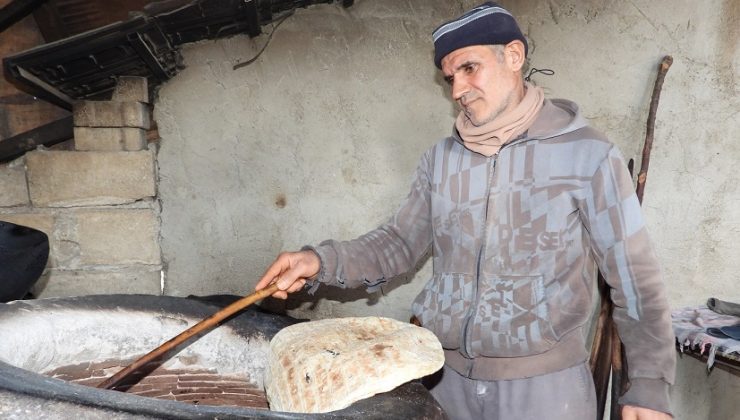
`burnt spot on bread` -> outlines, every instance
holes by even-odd
[[[325,349],[325,351],[329,353],[333,356],[335,357],[339,355],[340,355],[340,353],[336,351],[329,349]]]
[[[333,384],[338,388],[340,388],[343,384],[343,380],[341,376],[338,372],[334,372],[330,375],[330,379]]]
[[[376,335],[369,332],[365,330],[360,330],[356,332],[356,339],[360,341],[368,341],[373,339],[376,338]]]
[[[377,356],[381,356],[386,348],[393,347],[390,345],[380,344],[376,344],[371,348],[375,355]]]
[[[305,374],[305,379],[306,383],[311,383],[311,377],[308,372],[306,373]]]

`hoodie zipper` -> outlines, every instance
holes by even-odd
[[[486,240],[488,232],[488,215],[490,203],[490,192],[496,168],[497,160],[501,149],[496,154],[492,156],[491,171],[487,178],[486,191],[486,205],[484,215],[484,222],[481,240],[481,246],[479,247],[476,264],[476,271],[473,286],[473,299],[470,307],[463,321],[462,335],[461,339],[462,343],[461,349],[463,354],[466,358],[472,358],[472,342],[470,330],[472,326],[472,321],[477,310],[479,297],[478,295],[480,275],[482,268],[483,256],[487,241]]]
[[[492,167],[487,180],[486,191],[486,204],[484,216],[484,222],[481,240],[481,244],[477,256],[475,281],[473,285],[473,300],[468,312],[463,320],[463,324],[461,342],[462,342],[461,351],[466,358],[472,359],[472,346],[471,329],[474,317],[478,307],[478,302],[480,298],[478,294],[480,277],[482,269],[483,257],[487,242],[487,236],[489,229],[488,217],[490,204],[491,188],[496,170],[498,157],[503,149],[516,144],[536,139],[527,136],[525,131],[524,137],[513,141],[501,147],[497,153],[492,156]],[[472,373],[468,371],[468,376]],[[472,371],[472,364],[470,368]]]

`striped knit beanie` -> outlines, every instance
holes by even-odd
[[[525,56],[528,52],[528,45],[514,17],[505,9],[493,2],[487,2],[462,15],[458,18],[441,25],[432,33],[435,51],[434,62],[437,67],[441,69],[441,61],[448,54],[455,50],[472,45],[488,45],[507,44],[514,40],[519,40],[525,45]]]

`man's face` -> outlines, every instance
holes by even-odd
[[[515,71],[505,49],[495,50],[496,47],[486,46],[470,46],[453,51],[442,59],[442,71],[451,88],[452,97],[459,105],[474,126],[479,126],[492,121],[505,111],[513,108],[519,103],[522,94],[521,79],[518,67]]]

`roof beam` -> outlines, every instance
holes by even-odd
[[[48,0],[13,0],[1,9],[0,10],[0,32],[2,32],[31,13],[43,3]]]
[[[0,141],[0,164],[12,160],[41,145],[48,147],[73,138],[73,116],[68,116],[6,139]]]

